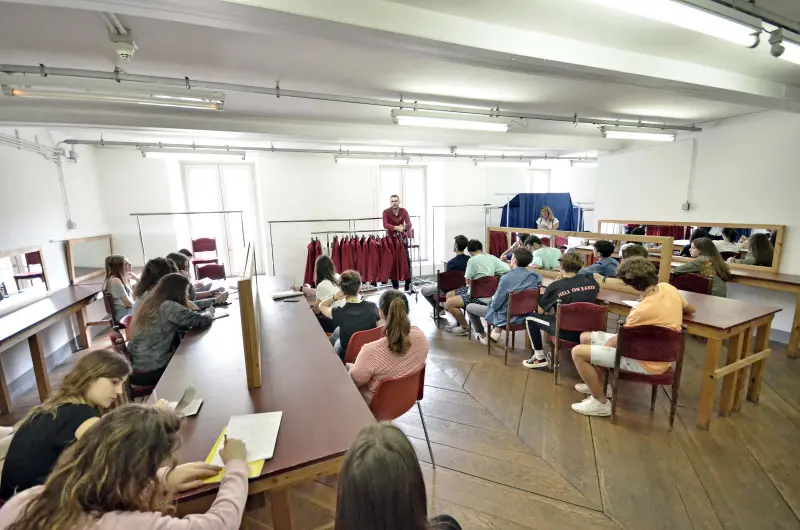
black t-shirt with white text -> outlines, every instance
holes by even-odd
[[[339,339],[342,350],[346,351],[351,336],[356,332],[375,328],[380,318],[377,306],[373,303],[368,301],[353,303],[346,303],[344,306],[332,309],[332,318],[336,324],[340,329]]]
[[[576,275],[576,276],[560,279],[552,283],[547,287],[545,292],[540,298],[539,304],[545,313],[555,308],[556,304],[560,300],[562,304],[567,304],[575,302],[587,302],[591,303],[595,301],[599,292],[599,287],[592,275]]]

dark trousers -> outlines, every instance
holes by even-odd
[[[411,260],[407,241],[403,241],[406,251],[409,274],[411,276]],[[399,285],[399,281],[393,278],[391,281],[393,289],[398,289]],[[410,290],[411,280],[409,279],[405,281],[404,291]]]
[[[543,341],[541,332],[543,331],[551,336],[555,336],[555,328],[556,316],[537,313],[531,316],[537,320],[526,319],[526,323],[527,331],[531,340],[534,350],[539,351],[543,351]],[[580,332],[561,331],[559,338],[567,341],[580,343]]]
[[[336,330],[337,326],[333,320],[333,319],[327,317],[320,312],[315,315],[324,332],[327,333],[332,333]]]
[[[131,384],[138,386],[155,386],[165,371],[166,367],[160,369],[148,372],[133,373],[129,378]]]

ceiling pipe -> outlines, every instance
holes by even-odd
[[[45,77],[63,77],[149,84],[187,88],[201,88],[220,91],[229,91],[305,99],[415,110],[423,110],[449,112],[465,115],[474,115],[571,123],[575,125],[582,124],[601,126],[618,126],[639,127],[648,129],[686,131],[702,131],[695,125],[683,125],[645,122],[633,120],[618,120],[580,117],[576,114],[572,116],[562,116],[513,112],[501,110],[497,107],[488,109],[410,102],[382,99],[289,90],[281,88],[279,82],[274,88],[196,80],[187,78],[173,78],[125,73],[119,69],[110,72],[63,68],[52,68],[41,65],[37,66],[15,65],[0,65],[0,73],[11,75],[27,74]]]
[[[761,19],[762,21],[777,27],[786,29],[796,33],[800,33],[800,22],[792,20],[780,14],[760,6],[756,4],[755,0],[711,0],[716,3],[754,17]]]
[[[173,144],[161,143],[149,143],[118,141],[92,140],[75,140],[69,139],[60,142],[69,145],[82,145],[103,148],[130,148],[134,150],[149,149],[147,150],[162,149],[166,153],[176,149],[195,151],[201,154],[204,150],[225,151],[238,151],[317,154],[333,155],[345,157],[351,155],[358,156],[393,157],[416,157],[462,159],[497,160],[517,160],[521,161],[542,160],[562,160],[597,161],[597,158],[581,157],[564,157],[544,155],[500,156],[470,155],[454,153],[434,153],[408,152],[403,150],[392,152],[379,152],[343,149],[321,149],[266,147],[254,147],[223,145]]]

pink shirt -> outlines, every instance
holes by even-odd
[[[235,530],[240,527],[247,497],[249,468],[245,462],[236,460],[228,463],[216,498],[207,512],[178,518],[156,512],[126,512],[118,511],[103,514],[99,519],[87,519],[85,525],[78,526],[73,530],[140,530],[144,529],[157,530]],[[0,510],[0,530],[4,529],[14,522],[28,503],[44,490],[42,485],[24,491],[11,498]]]
[[[350,375],[367,403],[371,402],[374,393],[380,381],[402,377],[418,371],[425,365],[429,349],[429,343],[423,332],[418,327],[411,327],[409,335],[410,347],[405,354],[399,355],[390,351],[385,337],[377,341],[365,344],[358,355],[355,362],[350,367]]]

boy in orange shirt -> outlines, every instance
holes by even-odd
[[[624,324],[628,327],[649,325],[681,330],[683,314],[691,314],[695,309],[682,297],[676,288],[667,283],[659,283],[655,267],[646,258],[634,257],[625,260],[620,267],[617,276],[627,285],[641,293],[640,301],[630,312]],[[611,402],[603,392],[602,375],[605,369],[613,368],[616,356],[617,336],[601,331],[581,333],[581,344],[573,348],[572,355],[579,373],[584,382],[576,385],[576,390],[589,396],[581,402],[572,405],[573,411],[590,416],[611,416]],[[622,357],[620,363],[620,370],[650,375],[662,374],[669,369],[670,363],[641,361]]]

